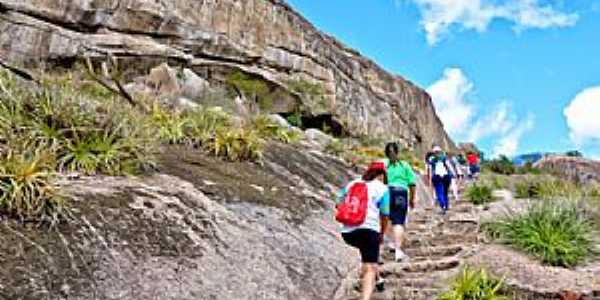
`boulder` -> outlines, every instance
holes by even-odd
[[[322,147],[325,147],[331,143],[334,139],[333,137],[317,129],[310,128],[312,129],[307,129],[305,132],[305,136],[307,140],[311,141]]]
[[[145,84],[153,90],[162,97],[167,96],[171,96],[180,94],[181,89],[178,80],[177,75],[177,71],[169,66],[168,64],[164,63],[156,67],[151,70],[149,75],[146,78]]]
[[[204,97],[210,87],[209,82],[199,76],[194,72],[188,68],[184,68],[182,72],[183,76],[181,84],[181,95],[186,98],[195,100],[199,100]]]
[[[268,115],[268,117],[272,122],[284,128],[290,128],[291,126],[287,120],[280,115],[276,114],[272,114]]]

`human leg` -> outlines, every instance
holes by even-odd
[[[405,188],[392,186],[390,189],[390,217],[392,224],[394,242],[395,256],[396,261],[400,261],[406,259],[407,257],[401,249],[404,236],[404,227],[407,219],[408,209],[408,192]]]

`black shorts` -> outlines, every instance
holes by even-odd
[[[357,229],[347,233],[342,233],[342,237],[347,244],[360,250],[361,257],[361,261],[364,263],[378,263],[379,255],[380,236],[379,232],[369,229]]]
[[[408,191],[401,187],[389,186],[390,196],[390,217],[392,225],[404,225],[406,222],[408,211]]]

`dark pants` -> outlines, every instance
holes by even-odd
[[[405,188],[399,187],[389,186],[390,196],[390,218],[393,225],[405,225],[408,211],[408,192]]]
[[[432,179],[432,183],[434,186],[437,200],[442,210],[446,211],[449,208],[448,191],[451,181],[450,176],[440,176],[434,175]]]
[[[379,232],[368,229],[357,229],[347,233],[342,233],[342,237],[347,244],[355,248],[359,249],[361,256],[361,261],[364,263],[378,263],[379,258],[379,254],[380,236]]]

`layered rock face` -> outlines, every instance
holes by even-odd
[[[388,73],[355,51],[346,47],[333,38],[319,31],[281,0],[248,0],[242,1],[182,0],[0,0],[0,58],[9,62],[29,65],[64,64],[85,56],[100,57],[108,53],[131,59],[133,69],[145,60],[173,61],[209,78],[214,70],[235,69],[257,76],[277,86],[285,88],[288,81],[300,79],[319,84],[324,89],[325,99],[320,103],[302,103],[315,115],[329,114],[349,132],[399,140],[408,146],[413,146],[422,151],[436,143],[449,148],[454,148],[435,112],[430,97],[426,92],[400,77]]]

